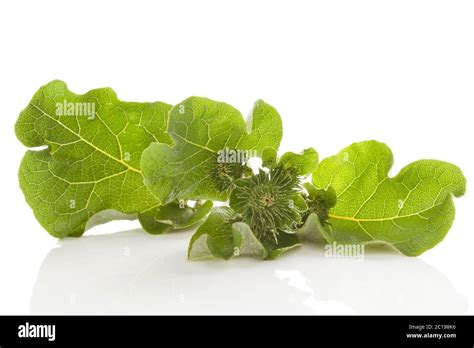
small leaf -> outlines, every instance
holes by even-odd
[[[193,260],[212,258],[219,258],[227,260],[234,256],[247,255],[263,258],[268,254],[261,244],[251,231],[247,224],[240,222],[234,222],[236,216],[232,209],[225,207],[215,207],[205,222],[200,226],[191,239],[188,250],[188,259]]]
[[[213,205],[213,201],[207,201],[203,203],[196,202],[195,206],[191,207],[183,202],[173,202],[155,209],[139,214],[139,220],[144,229],[151,234],[163,234],[174,230],[186,228],[195,225],[209,213]]]
[[[306,240],[314,242],[323,242],[330,239],[330,236],[328,236],[326,231],[320,222],[318,215],[315,213],[310,213],[306,219],[303,225],[299,228],[298,228],[296,233],[298,237],[302,240]]]
[[[267,148],[263,150],[262,157],[262,165],[267,168],[272,168],[276,167],[277,163],[277,150],[274,148]]]
[[[317,215],[320,222],[322,226],[326,225],[328,221],[328,217],[329,210],[335,206],[337,201],[336,193],[332,187],[328,187],[327,189],[318,189],[308,182],[307,182],[302,185],[306,189],[307,193],[305,201],[308,208],[304,211],[302,220],[305,221],[308,216],[313,213]]]
[[[298,154],[291,152],[285,153],[279,160],[279,165],[286,169],[294,169],[297,175],[303,176],[308,175],[315,171],[318,163],[318,153],[312,148],[307,148],[302,153]]]
[[[313,148],[309,148],[302,151],[303,152],[298,154],[291,152],[286,152],[278,159],[276,150],[272,148],[264,149],[262,156],[262,165],[267,168],[275,168],[278,166],[285,169],[294,171],[296,175],[302,176],[306,176],[314,172],[317,166],[319,158],[318,153]]]
[[[313,175],[313,182],[316,187],[322,189],[333,188],[337,196],[337,203],[330,211],[327,241],[351,244],[377,242],[388,243],[405,255],[416,256],[435,246],[444,238],[454,219],[455,210],[452,196],[463,196],[466,188],[466,180],[461,170],[455,165],[435,160],[420,160],[407,165],[393,178],[387,177],[393,162],[393,154],[385,144],[374,141],[367,141],[350,145],[338,154],[322,161]]]
[[[280,256],[287,251],[296,247],[300,246],[301,244],[296,234],[293,234],[282,232],[277,236],[278,244],[274,240],[268,239],[270,240],[264,240],[262,243],[268,253],[265,259],[270,260],[274,259]]]
[[[278,244],[272,239],[262,242],[255,236],[249,225],[239,220],[239,216],[228,207],[215,207],[205,222],[201,225],[191,239],[188,250],[188,259],[195,260],[214,258],[227,259],[238,256],[251,256],[263,259],[273,259],[279,256],[283,253],[301,244],[296,235],[280,232]]]
[[[303,213],[307,211],[308,211],[309,208],[307,202],[300,192],[294,196],[293,201],[295,207],[299,213]]]

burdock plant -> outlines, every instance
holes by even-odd
[[[163,102],[141,103],[120,101],[111,88],[94,89],[82,95],[71,92],[63,81],[52,81],[38,90],[19,116],[15,126],[16,137],[30,150],[25,153],[19,169],[19,184],[39,223],[55,238],[79,237],[95,224],[119,218],[137,218],[145,230],[155,235],[187,228],[206,218],[191,239],[188,254],[190,259],[208,257],[227,258],[245,254],[270,259],[299,244],[301,239],[344,244],[363,244],[382,243],[390,245],[404,255],[416,256],[437,245],[447,234],[455,218],[454,197],[461,197],[466,191],[466,179],[460,168],[448,162],[422,159],[405,165],[396,176],[389,175],[394,159],[392,152],[386,144],[371,140],[351,144],[335,154],[320,161],[316,151],[310,147],[299,154],[287,152],[278,159],[277,153],[283,136],[282,120],[276,109],[262,100],[256,100],[247,120],[230,104],[201,97],[190,97],[173,106]],[[240,152],[262,159],[264,170],[254,174],[250,172]],[[324,128],[324,118],[320,117],[320,128],[314,130],[315,138]],[[210,209],[215,201],[230,205]],[[197,201],[193,207],[183,203]]]
[[[301,221],[301,217],[295,202],[299,199],[298,196],[301,189],[298,176],[294,175],[292,171],[279,167],[271,169],[267,172],[260,170],[258,174],[235,181],[235,187],[230,196],[230,207],[237,213],[241,215],[243,221],[248,224],[258,239],[262,241],[266,241],[270,238],[279,243],[277,238],[280,233],[294,233],[297,225]]]

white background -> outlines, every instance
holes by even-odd
[[[1,152],[0,209],[0,313],[383,313],[474,313],[473,242],[472,219],[473,203],[469,185],[474,174],[473,138],[474,94],[474,2],[468,1],[186,1],[16,1],[0,4],[0,140]],[[353,142],[372,138],[388,143],[395,155],[394,173],[413,160],[430,157],[459,164],[468,179],[468,194],[456,201],[457,215],[454,225],[443,242],[418,258],[407,258],[385,250],[368,250],[364,261],[327,259],[320,248],[307,246],[272,262],[244,259],[225,262],[190,263],[184,258],[191,231],[153,238],[140,230],[122,232],[140,227],[137,222],[115,222],[95,229],[87,234],[118,233],[57,242],[36,221],[19,188],[16,172],[25,149],[15,138],[13,127],[17,116],[40,86],[56,78],[66,81],[71,90],[79,94],[98,87],[112,86],[123,101],[163,101],[174,104],[194,94],[228,102],[246,114],[258,97],[277,107],[284,121],[284,136],[281,151],[315,147],[323,158],[333,154]]]

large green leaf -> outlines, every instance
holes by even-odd
[[[231,187],[228,183],[242,175],[243,170],[238,170],[242,163],[227,161],[219,162],[220,154],[228,150],[236,152],[243,155],[251,153],[245,151],[254,150],[256,155],[260,155],[265,148],[278,148],[282,135],[282,128],[280,116],[274,108],[260,100],[256,102],[250,117],[246,124],[240,112],[228,104],[199,97],[192,97],[173,107],[170,113],[168,131],[174,142],[173,146],[165,144],[153,144],[143,153],[141,165],[147,186],[160,200],[166,203],[179,199],[199,199],[226,200]]]
[[[320,189],[334,188],[337,196],[337,203],[330,211],[326,237],[328,242],[357,243],[383,242],[391,245],[404,254],[413,256],[418,255],[438,244],[445,236],[453,222],[455,211],[452,196],[463,196],[466,188],[466,180],[460,169],[452,164],[435,160],[420,160],[407,165],[393,178],[387,177],[393,162],[392,152],[385,144],[374,141],[368,141],[350,145],[338,154],[322,161],[313,175],[313,184]]]
[[[143,150],[153,142],[171,143],[171,139],[166,132],[168,113],[172,106],[160,102],[152,103],[121,102],[111,88],[105,88],[92,90],[82,96],[69,91],[65,83],[60,81],[52,81],[38,90],[28,105],[20,114],[15,127],[18,139],[25,145],[32,148],[46,146],[46,148],[27,151],[22,161],[19,172],[20,185],[28,202],[42,226],[52,235],[59,238],[70,236],[81,236],[91,224],[89,220],[99,212],[100,218],[92,219],[96,224],[117,217],[117,211],[120,217],[130,217],[159,205],[159,202],[144,185],[140,167],[140,160]]]

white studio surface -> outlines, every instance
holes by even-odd
[[[474,314],[474,236],[470,219],[474,208],[470,185],[474,174],[473,138],[474,94],[474,2],[464,1],[269,1],[182,1],[18,1],[0,3],[0,92],[2,96],[0,196],[2,223],[0,230],[0,314],[127,314]],[[228,261],[186,262],[186,251],[192,230],[161,236],[147,235],[135,221],[119,221],[100,226],[78,239],[55,240],[37,223],[18,185],[17,170],[26,148],[16,139],[13,128],[16,118],[39,87],[55,78],[65,81],[73,92],[82,93],[97,87],[113,87],[120,99],[130,101],[164,101],[174,105],[192,94],[225,101],[247,114],[256,99],[261,98],[276,107],[282,116],[284,132],[280,153],[314,147],[323,159],[355,141],[374,139],[388,143],[396,158],[392,176],[408,163],[421,158],[434,158],[458,164],[468,179],[467,195],[455,200],[456,220],[444,241],[418,258],[403,257],[387,249],[366,247],[364,260],[326,258],[323,248],[308,244],[272,262],[241,258]]]

